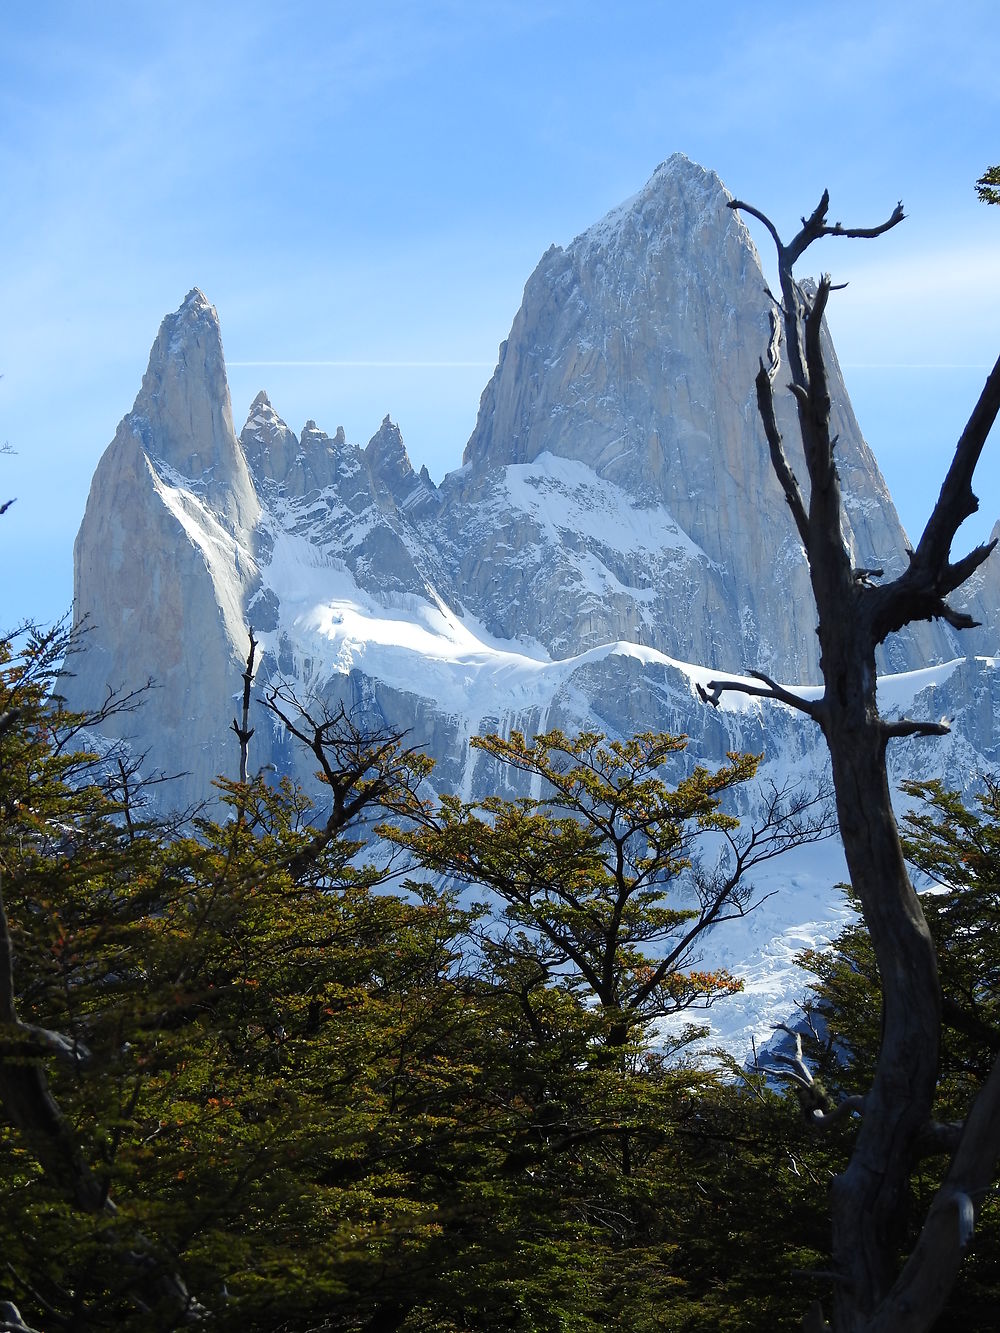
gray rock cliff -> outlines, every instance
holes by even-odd
[[[235,438],[217,314],[196,288],[177,311],[162,322],[138,396],[97,467],[75,549],[74,600],[76,622],[86,627],[82,650],[73,656],[64,690],[71,705],[91,706],[104,700],[107,690],[130,690],[154,681],[140,713],[116,719],[112,729],[132,737],[158,768],[187,775],[178,786],[178,799],[198,800],[210,795],[212,778],[226,767],[233,675],[245,653],[245,603],[259,580],[252,547],[261,510],[243,452]]]
[[[718,177],[678,155],[660,166],[642,191],[564,248],[552,246],[531,276],[459,468],[438,487],[410,464],[400,430],[387,416],[364,449],[309,422],[297,437],[261,392],[236,439],[216,313],[197,289],[160,328],[138,398],[98,466],[76,548],[76,615],[91,628],[66,691],[74,704],[102,698],[107,686],[158,683],[144,711],[127,725],[161,769],[188,773],[176,792],[186,801],[205,797],[215,771],[235,771],[235,745],[227,731],[251,623],[262,643],[259,686],[275,679],[409,734],[438,758],[436,785],[472,795],[485,780],[467,740],[478,731],[588,726],[617,733],[652,727],[688,733],[703,759],[721,758],[733,746],[799,754],[815,744],[778,709],[705,710],[694,688],[705,672],[763,670],[791,684],[817,679],[815,621],[804,556],[771,469],[752,384],[769,332],[768,297],[754,246]],[[901,569],[907,544],[884,482],[857,425],[830,346],[849,539],[859,565]],[[977,651],[984,659],[997,652],[999,573],[991,560],[968,590],[968,606],[984,625],[965,646],[946,626],[918,625],[885,645],[882,668],[911,673]],[[254,759],[308,778],[313,764],[296,757],[271,727],[259,726]],[[949,706],[984,726],[982,667],[953,678]],[[795,467],[793,403],[779,397],[779,411]]]
[[[475,498],[495,524],[490,543],[519,550],[522,576],[516,589],[504,586],[468,541],[458,580],[478,614],[501,633],[523,633],[533,623],[552,652],[636,635],[669,655],[731,670],[758,668],[796,680],[817,679],[817,640],[807,567],[772,471],[757,411],[753,379],[768,340],[770,304],[755,247],[718,177],[677,154],[659,167],[643,189],[565,248],[551,247],[529,279],[520,308],[483,401],[464,459],[473,475],[463,484],[463,505]],[[859,429],[833,356],[832,388],[851,543],[859,564],[899,572],[907,543],[886,487]],[[582,505],[598,509],[614,497],[654,530],[642,538],[642,556],[607,537],[561,530],[554,541],[530,499],[512,510],[508,495],[515,474],[518,497],[573,488]],[[955,645],[946,633],[917,626],[906,649],[893,644],[883,663],[889,669],[955,654]],[[792,396],[778,394],[778,416],[794,465],[803,476]],[[583,466],[543,480],[536,465],[552,455]]]

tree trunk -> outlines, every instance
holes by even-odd
[[[776,304],[768,366],[762,362],[756,382],[758,403],[772,462],[808,559],[817,608],[824,695],[819,701],[806,700],[761,675],[756,682],[711,681],[702,696],[717,705],[726,689],[772,698],[805,713],[822,727],[830,751],[839,823],[850,875],[875,951],[882,991],[882,1035],[877,1065],[849,1165],[832,1186],[835,1333],[926,1333],[943,1308],[974,1225],[976,1208],[1000,1158],[1000,1059],[969,1114],[945,1182],[938,1192],[910,1258],[900,1267],[909,1209],[909,1182],[922,1137],[931,1126],[941,1038],[941,999],[934,946],[904,862],[889,791],[885,747],[892,736],[944,734],[946,725],[907,719],[889,723],[878,716],[874,650],[888,635],[914,621],[941,618],[958,630],[976,623],[946,600],[987,558],[997,542],[983,544],[953,563],[950,550],[959,525],[979,507],[971,485],[975,465],[1000,409],[1000,359],[994,368],[958,443],[937,503],[903,574],[876,587],[869,571],[854,570],[843,538],[841,497],[822,335],[823,318],[832,283],[825,274],[812,294],[795,281],[792,267],[812,243],[824,236],[875,238],[901,223],[902,204],[877,228],[849,228],[827,222],[827,192],[788,245],[766,215],[737,199],[729,207],[746,211],[765,225],[776,245],[782,301]],[[780,366],[777,349],[782,322],[808,482],[804,488],[792,470],[776,420],[772,386]],[[822,1316],[815,1308],[802,1327],[822,1327]]]
[[[822,671],[826,687],[819,718],[830,752],[839,826],[852,885],[859,898],[879,969],[882,997],[882,1027],[879,1059],[850,1163],[832,1186],[832,1246],[834,1267],[841,1279],[833,1291],[836,1333],[860,1333],[894,1285],[906,1229],[909,1186],[916,1140],[930,1121],[938,1073],[941,1006],[935,949],[906,866],[892,806],[886,763],[886,733],[876,702],[875,636],[861,590],[856,585],[840,535],[840,493],[835,477],[823,496],[814,485],[811,508],[814,536],[811,571],[818,612]]]
[[[859,896],[875,950],[882,986],[882,1038],[876,1074],[865,1102],[865,1111],[848,1168],[832,1184],[833,1257],[835,1269],[842,1278],[834,1292],[836,1333],[861,1331],[894,1284],[907,1221],[908,1186],[916,1139],[930,1119],[938,1068],[940,1023],[940,997],[933,944],[906,869],[891,806],[884,757],[884,741],[872,726],[859,732],[837,727],[831,750],[842,835],[852,885]]]

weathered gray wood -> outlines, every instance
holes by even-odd
[[[942,1008],[933,943],[906,868],[892,807],[886,768],[886,743],[896,736],[945,732],[944,724],[910,719],[888,724],[877,709],[875,650],[888,634],[915,620],[941,618],[957,628],[972,626],[971,618],[948,605],[947,598],[983,563],[996,543],[988,543],[952,563],[951,546],[960,523],[979,507],[972,489],[972,473],[1000,408],[1000,359],[994,368],[958,445],[937,503],[905,572],[887,585],[875,582],[876,572],[854,570],[842,533],[842,499],[830,427],[831,403],[821,340],[822,320],[833,285],[825,275],[812,295],[794,280],[793,264],[815,240],[825,236],[876,237],[904,219],[901,205],[878,227],[849,229],[827,223],[827,193],[787,246],[765,214],[738,200],[729,205],[752,214],[769,230],[777,249],[785,349],[806,463],[808,488],[792,473],[776,423],[772,390],[779,368],[775,338],[756,380],[758,403],[775,471],[807,553],[817,610],[824,695],[801,709],[821,725],[830,750],[839,824],[850,874],[874,946],[882,987],[882,1040],[874,1080],[864,1099],[862,1120],[849,1164],[832,1188],[833,1329],[839,1333],[924,1333],[933,1326],[953,1284],[984,1191],[993,1177],[1000,1154],[1000,1059],[958,1135],[948,1175],[930,1209],[915,1249],[900,1271],[898,1260],[906,1218],[911,1170],[935,1130],[931,1113],[938,1072]],[[715,705],[728,689],[790,702],[784,690],[734,681],[711,681],[702,696]],[[823,1327],[823,1316],[815,1306],[803,1319],[803,1328]]]

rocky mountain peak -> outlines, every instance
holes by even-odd
[[[407,512],[410,517],[436,503],[436,491],[425,469],[419,475],[415,472],[409,459],[399,427],[387,414],[364,450],[364,458],[371,474],[374,493],[378,497],[389,496],[395,506]]]
[[[493,465],[529,462],[543,450],[582,460],[605,474],[656,496],[663,455],[678,436],[708,437],[720,393],[744,406],[768,331],[768,309],[758,257],[746,228],[726,205],[731,197],[716,175],[678,153],[659,166],[642,189],[564,247],[550,247],[527,282],[521,306],[481,402],[477,423],[462,461]],[[728,357],[731,363],[719,370],[719,357]]]
[[[659,249],[698,238],[699,230],[738,225],[731,213],[723,211],[731,196],[717,175],[677,152],[658,166],[644,187],[578,236],[567,249],[574,251],[601,250],[621,254],[630,250]]]
[[[271,483],[281,484],[293,467],[299,451],[299,440],[275,410],[263,389],[255,397],[249,411],[247,419],[240,436],[240,444],[258,487]]]
[[[270,432],[277,428],[288,429],[286,424],[275,410],[266,392],[262,389],[255,397],[250,407],[245,425],[241,434],[248,432],[260,434]]]
[[[133,438],[153,462],[185,478],[220,510],[232,530],[251,530],[257,518],[257,505],[244,458],[235,436],[220,328],[216,310],[198,288],[192,288],[179,309],[162,320],[132,412],[119,425],[119,436]]]
[[[178,314],[184,313],[191,318],[204,318],[218,325],[218,319],[216,309],[199,286],[194,286],[187,293],[178,309]]]
[[[622,641],[716,671],[762,670],[782,680],[808,682],[818,677],[815,615],[806,561],[772,470],[755,403],[754,376],[769,335],[769,305],[756,252],[718,177],[679,154],[661,164],[640,191],[566,245],[550,247],[529,279],[466,452],[467,465],[437,489],[425,469],[415,473],[398,426],[388,414],[363,450],[339,427],[333,439],[310,418],[296,436],[261,391],[252,403],[239,443],[231,435],[229,399],[216,312],[197,288],[161,326],[139,397],[94,480],[102,495],[81,531],[82,606],[112,625],[130,624],[135,609],[111,605],[121,588],[99,572],[112,513],[138,513],[145,457],[158,472],[147,506],[173,534],[177,519],[210,565],[233,657],[243,652],[240,601],[248,589],[274,609],[316,597],[307,623],[327,623],[324,599],[354,597],[350,589],[335,596],[332,572],[281,582],[302,557],[281,545],[287,535],[315,551],[318,570],[342,572],[373,606],[413,597],[470,617],[491,637],[563,661]],[[857,426],[832,357],[831,374],[849,540],[861,564],[905,562],[905,540],[883,481]],[[886,644],[880,669],[903,670],[956,656],[956,644],[940,626],[920,626]],[[233,508],[250,510],[259,496],[265,512],[221,565],[218,521],[230,527]],[[778,422],[794,451],[795,406],[788,396],[777,399]],[[994,593],[985,575],[972,593],[986,607]]]
[[[620,528],[587,538],[586,549],[603,571],[598,580],[561,541],[533,574],[522,562],[515,603],[486,565],[469,570],[466,595],[488,624],[521,634],[545,604],[546,646],[560,654],[585,631],[584,644],[642,634],[659,652],[736,669],[762,669],[810,680],[819,668],[807,564],[773,473],[755,402],[754,378],[769,337],[770,306],[757,252],[718,175],[677,154],[660,165],[640,191],[563,247],[549,249],[529,279],[464,455],[463,496],[494,494],[497,542],[512,528],[511,494],[525,507],[524,547],[540,551],[549,543],[553,509],[576,510],[586,489],[589,510],[620,513]],[[879,552],[887,569],[905,560],[905,535],[856,421],[833,357],[830,382],[849,520],[848,540],[858,553]],[[624,526],[639,529],[650,521],[658,533],[644,567],[655,593],[616,557]],[[803,476],[794,402],[780,393],[775,408],[796,471]],[[928,657],[950,653],[946,633],[914,627]],[[666,606],[678,606],[682,587],[689,610],[680,617]],[[571,593],[548,608],[555,587]]]
[[[390,414],[386,414],[377,432],[373,435],[365,449],[365,456],[371,464],[378,464],[390,460],[405,460],[409,467],[409,461],[399,426],[391,420]]]
[[[169,367],[177,374],[207,372],[212,374],[225,373],[220,325],[215,308],[198,288],[192,288],[176,311],[164,318],[151,352],[147,374],[166,375]]]
[[[177,310],[162,320],[138,395],[97,467],[74,550],[74,614],[94,627],[93,650],[81,655],[69,692],[89,706],[128,681],[128,689],[154,679],[158,688],[149,694],[142,724],[159,738],[191,733],[194,718],[223,717],[231,702],[233,670],[245,651],[244,602],[259,581],[254,540],[261,508],[241,444],[236,440],[217,312],[200,290],[194,287]],[[184,767],[199,785],[219,770],[223,748],[206,727],[199,742],[188,745]]]

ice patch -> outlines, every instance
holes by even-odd
[[[511,508],[531,515],[551,545],[562,545],[562,534],[569,533],[587,543],[599,545],[622,556],[681,555],[692,561],[711,563],[705,552],[679,527],[666,507],[640,507],[624,489],[597,476],[587,464],[543,452],[530,464],[510,464],[505,470],[505,488]]]

